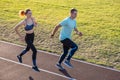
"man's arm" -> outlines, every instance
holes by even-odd
[[[61,26],[59,23],[54,29],[51,35],[51,39],[52,38]]]
[[[77,28],[74,28],[74,32],[75,31],[77,35],[81,36],[84,35],[80,32],[79,32]]]

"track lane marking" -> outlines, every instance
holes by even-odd
[[[27,64],[20,63],[16,61],[11,60],[3,57],[0,57],[0,59],[5,61],[13,63],[27,67],[32,69],[32,66],[31,66]],[[47,73],[61,77],[65,78],[69,80],[73,80],[74,79],[63,75],[61,75],[57,73],[53,72],[43,69],[39,68],[39,70]],[[76,80],[75,78],[74,80]]]
[[[75,59],[72,58],[72,60],[78,62],[90,65],[94,66],[105,69],[115,71],[120,72],[120,70],[119,70],[112,68],[106,67],[99,65],[91,63],[88,62]],[[24,48],[25,46],[20,45],[8,42],[4,41],[1,41],[0,39],[0,42],[13,45],[16,46]],[[39,50],[37,51],[40,52],[41,54],[41,52],[52,55],[57,56],[61,56],[59,55],[45,51]]]

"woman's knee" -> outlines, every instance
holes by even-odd
[[[37,54],[37,52],[36,47],[34,50],[33,48],[33,53],[36,54]]]
[[[32,55],[33,59],[36,59],[37,54],[37,50],[34,50]]]
[[[33,53],[37,53],[37,50],[33,44],[30,44],[31,49]]]

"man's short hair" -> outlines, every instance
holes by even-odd
[[[77,9],[73,8],[69,11],[72,13],[76,11],[77,13]]]

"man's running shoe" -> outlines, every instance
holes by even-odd
[[[64,63],[67,67],[72,68],[73,68],[72,64],[69,62],[71,61],[65,60]]]
[[[55,66],[59,69],[61,70],[65,70],[62,66],[61,64],[57,63]]]

